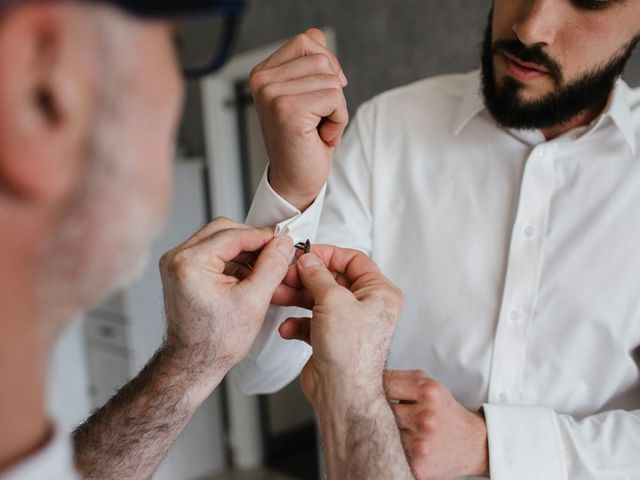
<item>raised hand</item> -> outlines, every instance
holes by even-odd
[[[328,50],[325,36],[320,30],[311,29],[296,37],[253,69],[250,78],[250,90],[256,105],[270,162],[269,182],[277,192],[300,210],[306,209],[316,197],[327,179],[335,146],[339,144],[349,119],[343,88],[348,84],[341,66],[334,54]]]

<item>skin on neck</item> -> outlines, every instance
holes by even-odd
[[[47,340],[40,329],[41,321],[34,292],[37,281],[32,263],[34,242],[28,235],[16,235],[15,226],[26,226],[27,221],[19,218],[3,215],[0,230],[3,246],[0,252],[0,298],[0,366],[0,412],[0,473],[46,444],[51,434],[51,427],[46,414],[46,366],[48,354]],[[36,229],[26,228],[21,231],[36,234]]]

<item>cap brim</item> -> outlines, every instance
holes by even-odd
[[[241,16],[246,9],[246,0],[189,0],[174,1],[124,0],[111,0],[110,2],[138,16],[151,17],[186,17],[198,15],[211,15],[220,14],[228,16]]]

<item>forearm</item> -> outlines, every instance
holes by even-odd
[[[415,479],[402,446],[400,434],[392,411],[382,391],[375,395],[345,395],[346,389],[337,388],[332,392],[327,392],[321,396],[322,400],[316,405],[319,421],[328,480],[349,479],[385,480],[392,478],[398,480],[411,480]]]
[[[165,346],[158,351],[137,377],[124,387],[104,406],[96,412],[74,432],[73,438],[78,469],[86,479],[144,479],[151,478],[190,419],[207,395],[222,379],[225,370],[217,371],[204,364],[199,367],[186,361],[186,356],[191,357],[193,352],[183,354],[176,350]],[[197,383],[199,378],[207,378],[208,386]]]

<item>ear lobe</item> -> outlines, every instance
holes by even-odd
[[[62,201],[73,191],[85,159],[86,137],[92,104],[91,60],[87,52],[91,47],[92,36],[82,24],[73,2],[29,2],[8,12],[0,25],[0,187],[15,195],[33,200],[38,199],[48,202]]]

